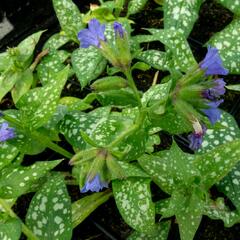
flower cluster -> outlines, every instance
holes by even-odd
[[[221,117],[221,112],[218,108],[223,101],[224,100],[219,98],[225,93],[225,87],[224,89],[226,83],[224,82],[223,78],[216,78],[218,79],[211,80],[207,82],[208,86],[210,84],[211,87],[203,89],[201,93],[203,100],[205,106],[200,111],[206,116],[207,116],[211,124],[214,125]],[[228,75],[228,70],[223,67],[222,61],[216,48],[208,47],[208,51],[204,59],[199,65],[200,69],[204,71],[205,76],[218,75]],[[194,132],[188,136],[190,143],[189,147],[193,150],[196,150],[200,148],[203,140],[203,137],[206,131],[206,127],[204,124],[200,124],[197,129],[194,126],[195,122],[193,125]]]
[[[80,48],[87,48],[91,46],[97,47],[101,51],[102,55],[108,59],[112,64],[113,66],[118,67],[124,70],[129,67],[131,61],[131,57],[129,45],[126,33],[122,25],[118,22],[113,22],[113,27],[115,34],[115,43],[108,43],[106,38],[104,34],[105,33],[106,25],[101,23],[96,19],[91,19],[88,25],[88,29],[81,30],[78,34],[78,38],[80,42]]]

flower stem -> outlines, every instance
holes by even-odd
[[[22,221],[12,210],[11,208],[4,199],[0,199],[0,204],[4,209],[6,212],[10,217],[18,219],[21,222],[22,226],[22,232],[26,235],[29,240],[39,240],[39,238],[34,235],[34,234]]]
[[[124,73],[127,78],[129,85],[132,89],[136,98],[138,102],[139,108],[142,106],[140,95],[138,90],[132,77],[131,70],[129,69],[124,72]]]

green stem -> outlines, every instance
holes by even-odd
[[[40,141],[49,148],[58,153],[69,159],[72,158],[73,154],[64,149],[58,145],[47,139],[46,141],[46,136],[43,135],[36,131],[32,131],[34,132],[31,132],[32,137]],[[11,123],[15,126],[20,129],[22,129],[22,126],[20,122],[16,119],[8,115],[3,115],[3,118],[7,121]]]
[[[143,123],[146,116],[146,112],[147,113],[143,108],[141,112],[140,112],[138,117],[135,123],[135,124],[132,125],[128,130],[124,132],[109,145],[108,147],[111,148],[117,145],[123,140],[127,137],[132,133],[133,133],[138,129],[140,128]]]
[[[22,232],[26,235],[29,240],[39,240],[39,238],[35,236],[33,232],[25,225],[17,215],[13,212],[11,208],[7,203],[5,200],[1,199],[0,200],[0,204],[4,209],[6,212],[10,217],[18,219],[21,222],[22,226]]]
[[[139,109],[142,105],[140,95],[138,90],[132,77],[131,70],[128,70],[124,72],[124,73],[127,78],[129,85],[132,89],[137,100],[139,105]]]

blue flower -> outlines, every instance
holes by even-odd
[[[221,117],[221,111],[222,110],[218,109],[218,106],[225,100],[221,99],[221,100],[209,102],[207,104],[209,108],[200,110],[205,113],[204,114],[208,117],[208,118],[212,125],[214,125]]]
[[[104,187],[106,188],[108,187],[108,183],[106,182],[101,181],[99,174],[97,174],[91,181],[87,180],[84,186],[80,191],[82,192],[80,193],[84,193],[88,191],[97,192],[98,192],[104,188]]]
[[[211,75],[226,75],[228,74],[228,70],[223,67],[222,61],[218,52],[218,49],[213,47],[208,47],[208,51],[205,57],[201,63],[200,64],[200,68],[204,70],[206,76]]]
[[[199,149],[201,146],[203,141],[203,137],[206,132],[207,129],[205,125],[202,124],[201,126],[201,130],[199,131],[195,131],[195,132],[190,134],[188,137],[189,141],[190,141],[189,148],[195,151]]]
[[[212,88],[204,90],[203,93],[203,97],[205,97],[205,98],[210,100],[214,100],[218,99],[221,95],[224,95],[225,91],[225,85],[226,85],[225,81],[221,78],[214,80],[214,86]]]
[[[87,48],[90,46],[95,46],[99,48],[100,48],[100,41],[106,41],[106,39],[104,35],[105,29],[105,25],[103,24],[102,26],[100,23],[97,19],[91,19],[88,25],[88,29],[85,29],[81,30],[78,34],[78,38],[80,42],[80,47],[83,48]]]
[[[0,126],[0,142],[2,142],[6,141],[15,137],[15,130],[16,129],[12,128],[9,127],[7,122],[3,122]]]
[[[121,36],[119,37],[122,38],[124,37],[124,32],[125,32],[122,26],[123,25],[115,21],[113,24],[114,29],[116,38],[117,36]]]

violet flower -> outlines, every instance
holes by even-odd
[[[124,37],[124,32],[125,32],[122,26],[123,25],[115,21],[113,24],[114,29],[116,38],[117,36],[121,36],[119,37],[122,38]]]
[[[190,141],[189,148],[193,150],[194,151],[198,150],[201,146],[203,141],[203,137],[206,132],[207,129],[205,125],[203,123],[201,126],[201,130],[199,131],[195,131],[195,132],[190,134],[188,137],[189,141]]]
[[[221,99],[221,100],[209,102],[207,104],[209,107],[210,108],[202,109],[201,110],[208,118],[212,125],[214,125],[221,117],[221,111],[222,110],[218,109],[218,106],[225,100]]]
[[[225,89],[225,85],[226,85],[225,81],[221,78],[214,80],[214,86],[212,88],[204,90],[203,93],[203,97],[210,100],[214,100],[218,99],[221,95],[224,95],[226,90]]]
[[[78,34],[78,38],[80,42],[80,47],[83,48],[87,48],[90,46],[95,46],[99,48],[100,48],[100,41],[106,41],[106,39],[104,35],[105,29],[105,25],[103,24],[101,25],[99,21],[96,19],[91,19],[89,23],[88,24],[88,29],[84,29],[79,32]]]
[[[200,68],[205,71],[205,74],[206,76],[211,75],[226,75],[228,74],[228,70],[223,67],[222,61],[218,52],[218,49],[213,47],[208,46],[208,51],[205,57],[201,63],[200,64]]]
[[[15,137],[15,130],[14,128],[10,128],[7,122],[2,122],[4,123],[0,124],[0,142],[2,142],[6,141]]]
[[[108,187],[108,183],[106,182],[101,181],[99,174],[98,174],[90,181],[87,180],[84,186],[80,191],[82,192],[80,193],[84,193],[88,191],[97,192],[98,192],[104,188],[107,188]]]

